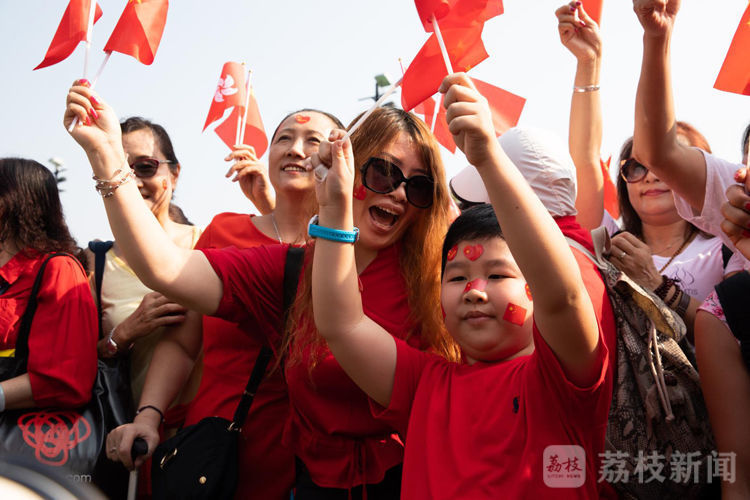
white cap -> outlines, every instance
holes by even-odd
[[[576,195],[576,171],[565,144],[553,133],[541,129],[515,127],[504,133],[498,140],[505,152],[522,174],[552,216],[558,217],[577,214],[575,203]],[[469,165],[451,179],[450,185],[456,195],[463,200],[476,203],[489,202],[489,198],[480,176],[474,167]]]

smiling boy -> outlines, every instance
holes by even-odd
[[[597,454],[602,452],[611,390],[607,351],[593,308],[574,257],[558,226],[496,141],[487,103],[464,74],[449,75],[443,83],[449,126],[457,144],[480,173],[493,206],[477,207],[458,217],[447,233],[443,248],[442,304],[447,330],[462,349],[464,363],[453,363],[432,354],[420,352],[395,339],[364,315],[356,285],[353,246],[319,238],[313,266],[313,306],[316,325],[344,370],[373,399],[373,412],[393,425],[406,441],[401,498],[597,498]],[[336,142],[333,147],[331,172],[318,188],[321,225],[350,231],[353,169],[348,143]]]

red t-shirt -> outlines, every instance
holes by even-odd
[[[597,381],[588,388],[579,388],[568,380],[559,362],[534,325],[535,353],[499,363],[477,363],[470,365],[453,363],[433,354],[421,352],[397,341],[397,364],[390,406],[385,410],[372,402],[372,413],[397,428],[406,439],[401,498],[413,499],[582,498],[598,498],[596,456],[605,450],[603,440],[611,397],[611,380],[608,376],[608,356],[606,346],[600,347],[597,365],[600,369]],[[574,463],[585,470],[585,483],[579,488],[549,488],[543,478],[544,468],[552,464],[543,460],[545,448],[551,445],[579,445],[585,450],[585,459]],[[560,463],[564,463],[563,454],[555,453]]]
[[[309,374],[310,358],[285,370],[290,396],[291,413],[285,430],[284,441],[307,467],[314,482],[323,487],[347,488],[365,483],[376,483],[382,480],[387,470],[401,463],[403,456],[403,446],[387,424],[372,418],[367,397],[349,378],[331,354],[327,354]],[[281,321],[283,274],[287,246],[270,246],[244,250],[231,249],[203,251],[224,285],[223,297],[215,316],[239,323],[243,331],[278,344]],[[397,338],[404,339],[412,331],[405,285],[399,265],[397,248],[393,246],[381,251],[360,276],[364,313]],[[410,343],[419,344],[419,336],[411,336]]]
[[[34,402],[39,407],[80,407],[90,400],[97,369],[97,352],[96,348],[98,333],[97,313],[84,270],[74,258],[66,256],[53,257],[46,266],[37,298],[38,303],[29,335],[29,357],[27,366]],[[9,285],[4,293],[0,294],[0,350],[14,349],[22,317],[27,305],[37,273],[46,256],[32,250],[25,250],[18,253],[0,268],[0,277]]]
[[[271,371],[276,360],[272,360],[265,376],[257,392],[240,436],[239,461],[240,472],[236,497],[275,500],[287,500],[294,483],[294,455],[282,442],[283,429],[289,414],[288,394],[286,384],[279,370]],[[235,324],[216,317],[203,316],[203,370],[199,390],[187,410],[185,425],[191,425],[208,416],[218,416],[231,420],[261,348],[261,337],[249,335]],[[224,213],[216,216],[203,232],[195,247],[196,249],[229,247],[248,248],[279,243],[258,230],[248,214]]]

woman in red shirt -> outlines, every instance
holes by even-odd
[[[389,427],[372,419],[366,395],[351,382],[317,335],[312,317],[310,267],[305,269],[284,337],[282,318],[282,280],[287,246],[267,246],[243,250],[232,249],[188,251],[174,247],[161,230],[135,202],[138,194],[132,183],[121,183],[116,173],[123,163],[116,118],[107,105],[85,85],[76,84],[69,93],[65,121],[96,115],[97,119],[74,129],[72,135],[89,154],[95,174],[119,186],[104,200],[114,234],[140,278],[151,287],[194,310],[238,323],[247,334],[259,337],[287,356],[285,366],[292,410],[283,437],[298,459],[296,499],[348,494],[345,490],[366,484],[369,498],[391,498],[398,494],[403,445]],[[413,344],[451,356],[457,354],[443,328],[438,307],[439,287],[440,243],[449,219],[449,198],[437,144],[422,120],[395,108],[378,108],[352,136],[356,164],[362,169],[355,186],[355,220],[360,234],[355,249],[365,312],[390,333]],[[130,439],[109,442],[125,460]],[[371,175],[389,180],[388,185],[374,184]],[[157,444],[146,435],[150,450]],[[313,249],[309,244],[307,262]]]
[[[97,368],[96,353],[97,329],[96,312],[83,267],[72,255],[82,255],[64,221],[55,178],[49,170],[35,161],[16,158],[0,159],[0,356],[14,356],[21,320],[28,303],[35,278],[46,255],[51,252],[66,252],[72,256],[52,258],[46,267],[37,297],[38,305],[32,323],[28,341],[29,353],[26,373],[0,382],[0,410],[39,407],[80,407],[89,401]]]

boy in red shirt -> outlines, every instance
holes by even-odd
[[[493,206],[476,208],[457,218],[446,236],[443,249],[442,303],[446,328],[460,346],[465,363],[451,363],[438,356],[418,351],[395,339],[363,313],[352,245],[318,238],[313,267],[313,307],[316,325],[344,370],[374,401],[372,412],[390,421],[406,441],[401,498],[597,498],[598,454],[602,452],[611,391],[607,349],[576,261],[557,225],[495,139],[494,129],[487,103],[464,74],[449,75],[443,83],[449,126],[457,144],[480,173]],[[354,169],[349,141],[337,141],[331,146],[330,172],[317,186],[321,226],[347,231],[353,229],[351,203]],[[401,179],[392,195],[395,202],[405,202],[409,179]],[[328,148],[321,147],[321,159],[325,159]],[[502,233],[491,209],[502,223]]]

